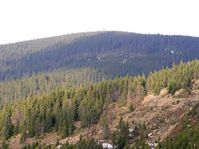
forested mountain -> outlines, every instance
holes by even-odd
[[[0,45],[0,148],[7,148],[9,143],[12,147],[10,148],[55,148],[61,144],[60,148],[67,149],[80,148],[84,149],[95,148],[103,148],[100,138],[110,141],[112,145],[119,149],[128,148],[148,148],[158,144],[160,148],[186,148],[199,147],[198,132],[199,97],[199,61],[194,59],[199,59],[199,38],[195,37],[181,36],[153,35],[141,34],[122,32],[92,32],[67,35],[21,42],[4,45]],[[50,140],[53,145],[44,146],[49,141],[44,141],[47,135],[53,135]],[[76,141],[68,144],[67,139],[78,135],[79,140],[73,139]],[[175,135],[173,136],[163,134],[163,132],[173,133],[175,129]],[[62,143],[53,141],[53,138],[62,139]],[[155,136],[151,138],[151,132],[155,133],[159,138]]]
[[[171,69],[166,68],[158,72],[150,73],[149,77],[142,76],[117,78],[113,80],[107,80],[97,83],[76,87],[72,87],[65,89],[56,90],[52,92],[37,96],[28,97],[28,98],[21,101],[16,101],[11,104],[6,104],[0,108],[0,138],[5,141],[14,135],[21,134],[21,143],[25,142],[27,138],[36,136],[38,137],[49,132],[55,132],[63,138],[69,136],[74,133],[74,132],[95,125],[101,120],[104,128],[108,131],[107,124],[104,112],[110,108],[109,106],[113,103],[124,105],[129,104],[129,112],[131,113],[135,110],[137,101],[142,102],[144,96],[150,93],[159,94],[161,89],[166,88],[171,96],[175,94],[175,92],[181,89],[189,95],[192,91],[195,81],[199,79],[199,61],[197,60],[186,63],[181,63],[172,67]],[[107,135],[108,139],[112,139],[113,144],[119,149],[126,148],[142,146],[148,148],[145,141],[145,135],[142,133],[147,126],[141,125],[137,128],[141,130],[139,139],[132,144],[132,139],[129,143],[129,125],[121,119],[115,132],[111,135]],[[193,124],[194,132],[190,129],[184,131],[190,131],[191,136],[184,138],[185,133],[179,134],[178,138],[177,147],[185,147],[194,146],[198,147],[198,122],[198,117],[194,117],[193,113],[198,114],[197,105],[191,112],[189,116],[193,117]],[[82,141],[85,146],[96,146],[97,148],[101,148],[96,142],[91,140],[90,143],[83,140],[80,140],[80,145]],[[160,145],[167,147],[164,142],[160,142]],[[80,128],[78,128],[77,122],[80,122]],[[168,105],[162,110],[168,109]],[[70,148],[76,148],[72,144]],[[172,140],[166,140],[168,141],[172,144]],[[192,123],[188,126],[192,128]],[[1,143],[6,146],[5,142]],[[70,145],[66,144],[65,148]],[[194,102],[198,102],[198,100],[194,100]],[[199,89],[197,86],[196,91]],[[164,121],[160,121],[162,124]],[[175,108],[176,105],[173,103]]]
[[[152,35],[121,32],[94,32],[92,33],[84,33],[67,35],[35,40],[3,45],[0,46],[0,80],[5,80],[19,78],[23,76],[30,76],[37,73],[52,71],[58,69],[64,69],[68,70],[71,69],[88,68],[100,70],[103,73],[109,77],[122,76],[129,74],[130,75],[148,73],[166,66],[170,66],[174,63],[179,63],[181,60],[186,61],[199,58],[199,38],[183,36],[174,36]]]

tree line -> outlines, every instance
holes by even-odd
[[[44,93],[49,93],[54,90],[60,88],[67,88],[73,86],[78,86],[81,84],[89,84],[107,79],[107,76],[101,72],[95,69],[87,68],[81,68],[83,69],[71,70],[59,69],[59,70],[51,72],[45,73],[34,74],[30,77],[24,77],[20,79],[15,79],[8,81],[1,81],[0,84],[0,105],[8,102],[12,102],[26,98],[30,96],[40,95]]]

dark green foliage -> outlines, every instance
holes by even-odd
[[[75,148],[80,149],[102,149],[102,146],[97,143],[94,139],[87,139],[89,140],[82,139],[80,136],[80,140],[76,143],[77,144],[72,147],[74,148],[77,149]],[[64,145],[61,149],[65,149]]]
[[[39,142],[34,142],[34,143],[23,146],[21,149],[55,149],[56,146],[54,145],[49,145],[43,146],[38,143]]]
[[[94,139],[84,139],[80,138],[80,140],[75,144],[68,144],[70,143],[61,144],[60,147],[60,149],[102,149],[102,146],[95,141]],[[35,143],[28,145],[25,146],[21,149],[54,149],[58,146],[60,145],[51,145],[43,146],[39,145],[39,143],[35,142],[37,143]]]
[[[169,90],[167,91],[173,95],[177,89],[177,84],[176,86],[175,81],[169,81],[167,89]]]
[[[3,136],[3,139],[7,139],[13,135],[13,126],[11,122],[11,109],[9,107],[5,106],[3,109],[3,112],[1,116],[2,116],[0,120],[1,123],[0,124],[1,127],[0,128],[1,136]]]
[[[122,119],[121,117],[119,124],[118,125],[118,132],[117,130],[113,136],[113,143],[116,148],[117,149],[123,149],[128,143],[129,128],[128,123],[124,122]]]
[[[9,149],[9,145],[4,141],[3,140],[1,147],[3,149]]]
[[[115,146],[113,146],[117,149],[139,149],[137,148],[146,149],[150,149],[150,148],[146,141],[146,128],[145,124],[140,124],[135,127],[136,131],[135,137],[133,137],[133,138],[129,136],[129,130],[128,123],[125,122],[121,119],[118,126],[118,130],[114,133],[113,138],[113,142]]]
[[[131,103],[128,108],[129,108],[129,111],[130,113],[134,111],[135,109]]]
[[[192,84],[192,80],[197,79],[199,78],[199,64],[197,60],[196,61],[188,62],[187,64],[185,63],[180,63],[180,65],[175,65],[170,69],[167,68],[162,70],[161,71],[152,73],[148,76],[147,81],[147,91],[152,92],[156,94],[159,94],[161,89],[166,88],[168,89],[169,93],[174,94],[176,90],[180,89],[184,89],[187,90],[191,88]]]

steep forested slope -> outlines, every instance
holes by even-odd
[[[120,75],[149,73],[150,71],[159,69],[165,66],[170,66],[174,63],[179,63],[181,60],[186,61],[199,58],[199,38],[194,37],[178,36],[148,35],[131,33],[121,32],[95,32],[93,33],[88,33],[74,34],[43,39],[22,42],[0,46],[0,80],[19,78],[23,76],[27,76],[41,72],[52,71],[59,68],[72,69],[77,69],[87,67],[96,68],[111,77]]]
[[[161,89],[166,88],[172,96],[177,90],[182,89],[190,94],[194,81],[199,79],[199,61],[193,61],[186,64],[183,63],[170,69],[164,69],[158,72],[152,73],[146,78],[143,76],[118,78],[113,80],[104,81],[94,84],[57,90],[48,94],[37,96],[28,97],[28,99],[22,101],[18,101],[11,104],[7,104],[1,107],[0,114],[0,136],[2,140],[5,140],[16,134],[21,133],[21,143],[23,143],[27,138],[42,135],[45,133],[54,131],[62,137],[66,137],[74,133],[77,126],[76,122],[80,122],[80,127],[79,129],[91,126],[98,123],[104,111],[108,110],[110,103],[119,103],[123,105],[127,104],[130,106],[128,111],[132,112],[136,108],[135,103],[143,99],[144,96],[149,93],[153,93],[158,94]],[[116,131],[111,138],[116,146],[123,146],[128,145],[128,141],[123,139],[128,139],[128,124],[121,121],[118,126],[120,130]],[[146,145],[143,140],[137,141],[138,145]],[[106,120],[103,120],[104,127],[107,128]],[[193,144],[195,141],[193,138]],[[197,86],[196,90],[198,90]]]

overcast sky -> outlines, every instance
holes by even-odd
[[[125,31],[131,32],[146,33],[175,34],[186,35],[199,36],[199,0],[0,0],[0,44],[20,41],[51,36],[79,32],[110,30]]]

